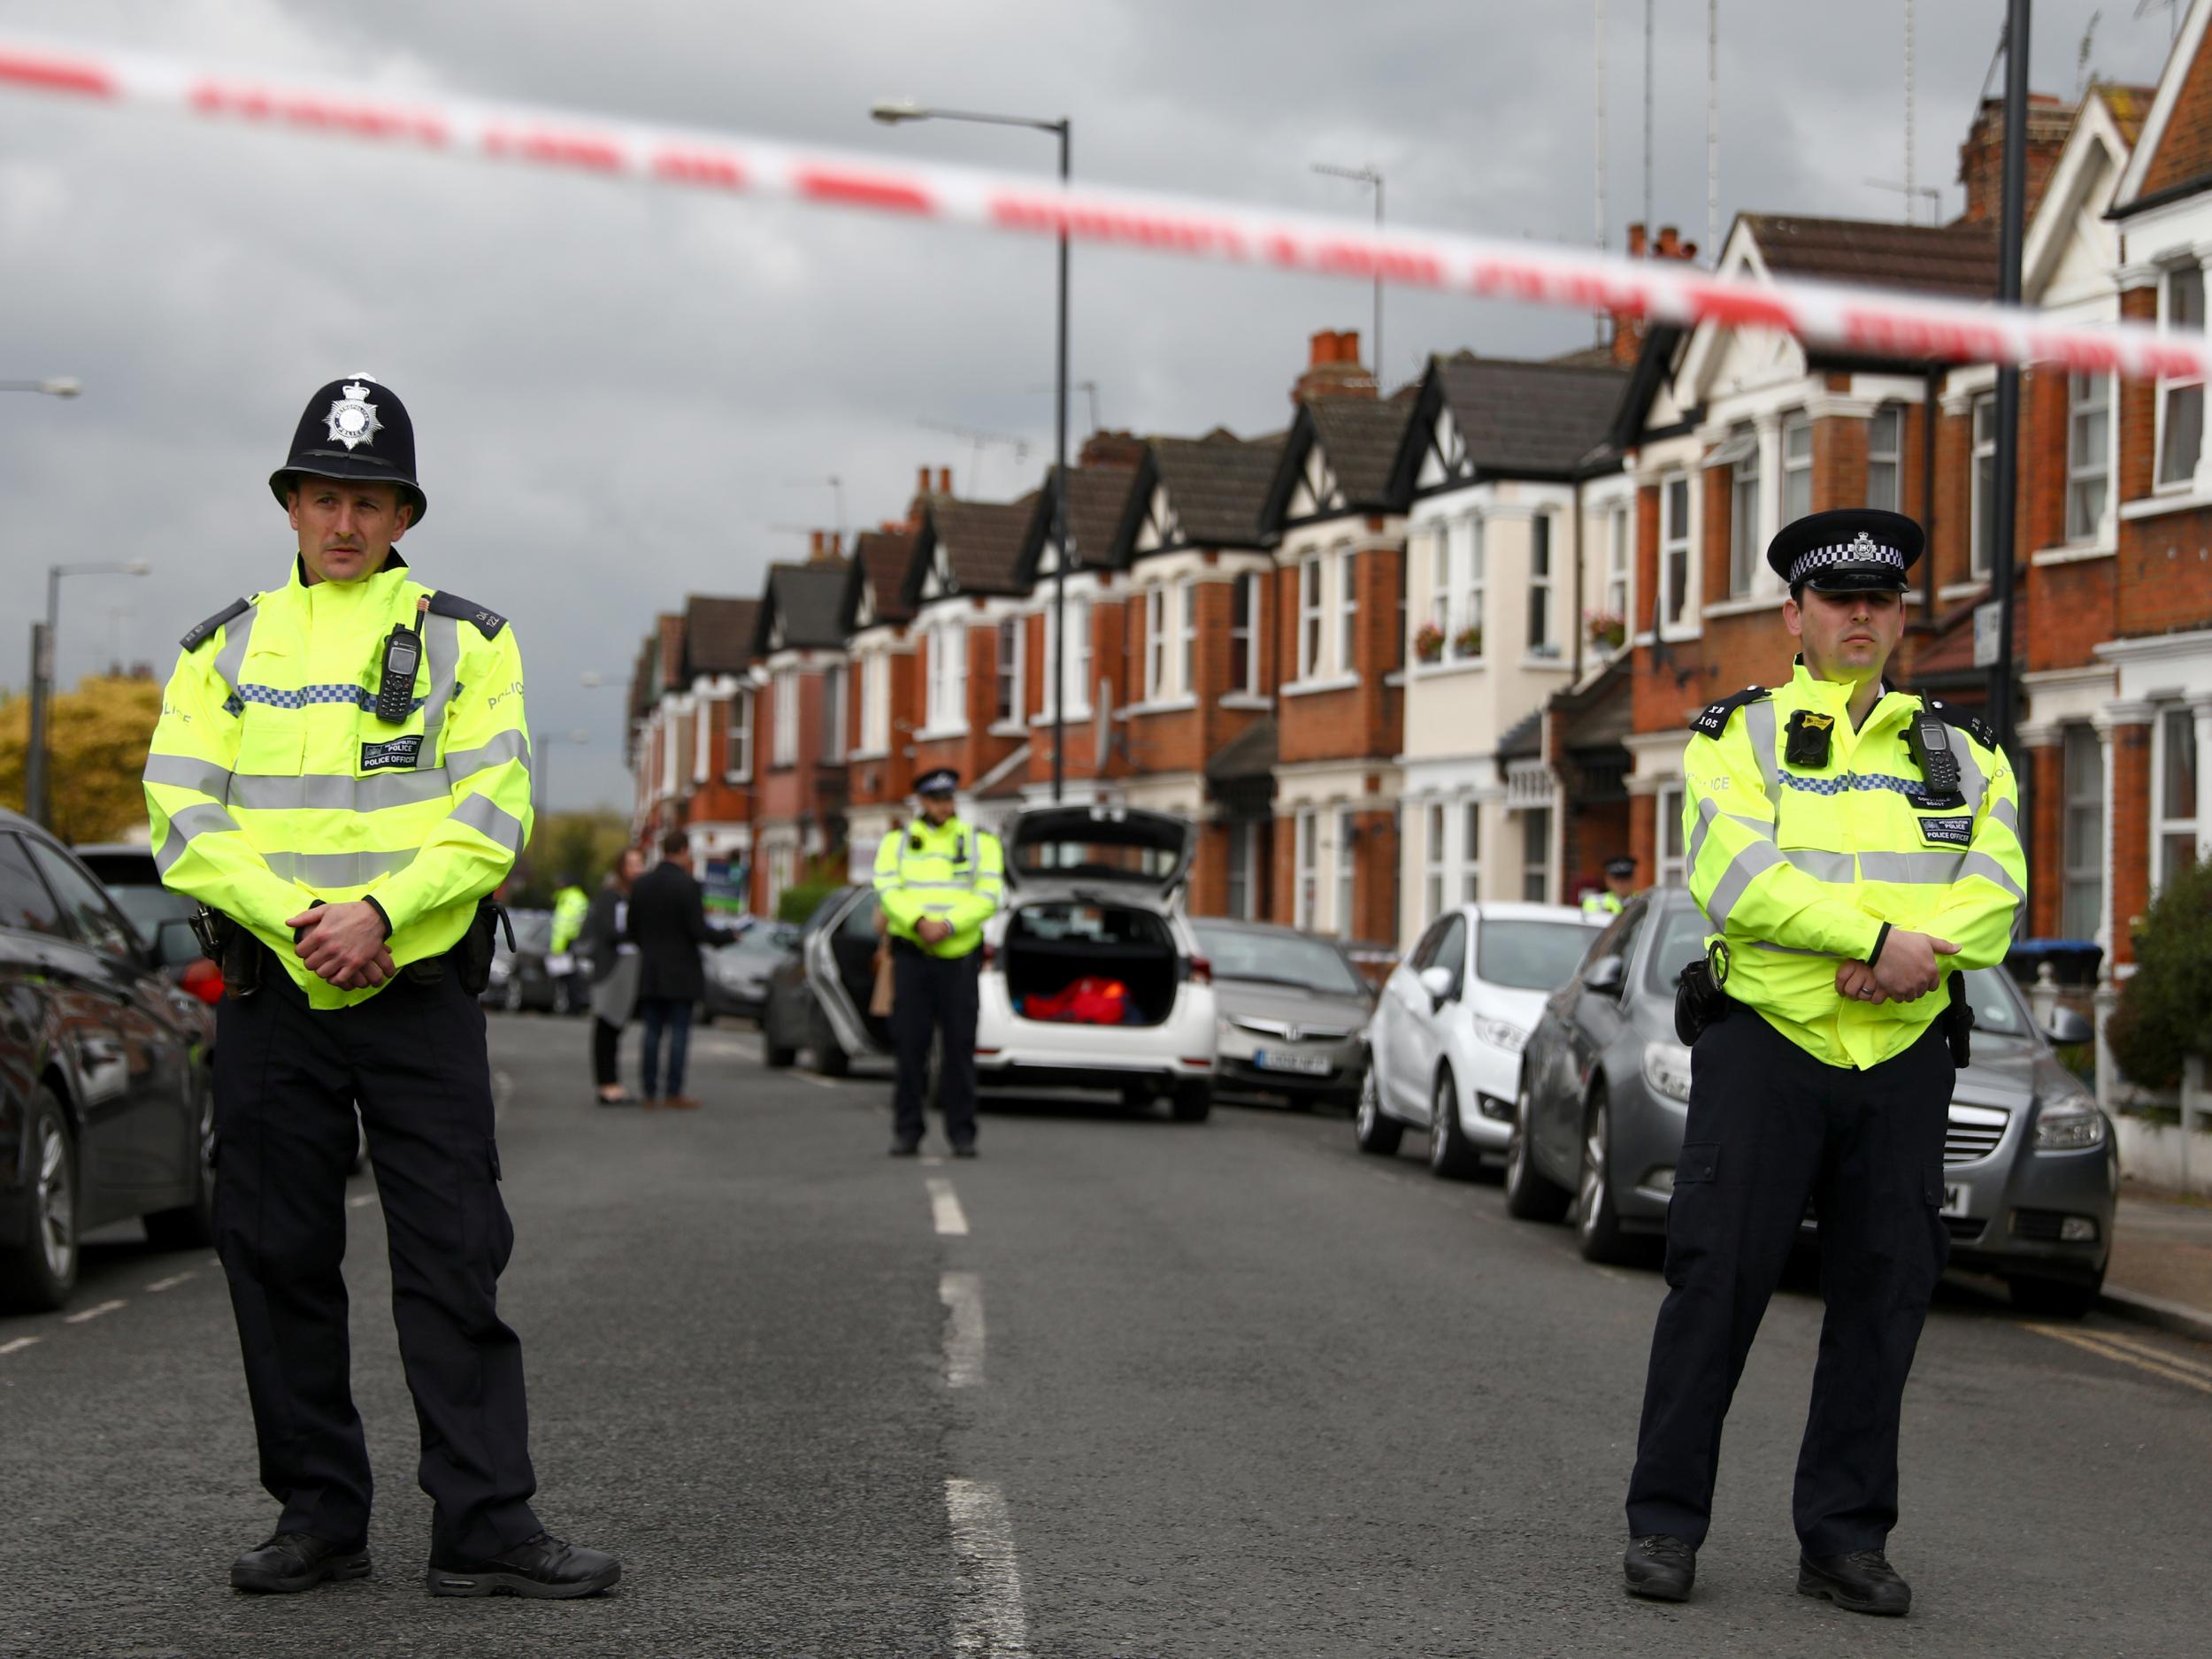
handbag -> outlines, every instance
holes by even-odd
[[[879,945],[873,958],[874,975],[868,1010],[872,1018],[888,1018],[893,1010],[895,976],[891,953],[887,945]]]

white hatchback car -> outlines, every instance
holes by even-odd
[[[1523,1047],[1551,994],[1569,979],[1609,918],[1585,918],[1577,909],[1522,902],[1488,902],[1459,906],[1435,920],[1386,982],[1369,1026],[1370,1065],[1354,1122],[1360,1148],[1380,1156],[1394,1155],[1407,1126],[1428,1131],[1431,1170],[1446,1178],[1471,1174],[1486,1156],[1502,1157],[1510,1141]]]
[[[1116,1091],[1134,1104],[1166,1096],[1178,1120],[1202,1121],[1210,1110],[1217,1033],[1210,968],[1182,910],[1183,891],[1197,842],[1195,828],[1183,818],[1104,804],[1030,809],[1010,822],[1004,837],[1007,895],[1003,907],[987,926],[975,1050],[978,1081],[982,1087],[1071,1087]],[[1041,1016],[1071,986],[1084,978],[1119,981],[1127,994],[1124,1024],[1078,1023]]]

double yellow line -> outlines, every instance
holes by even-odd
[[[2026,1329],[2202,1393],[2212,1394],[2212,1364],[2184,1356],[2127,1335],[2104,1332],[2093,1333],[2048,1325],[2030,1325]]]

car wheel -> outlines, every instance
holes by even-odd
[[[1448,1067],[1440,1068],[1432,1096],[1432,1126],[1430,1133],[1429,1166],[1432,1173],[1440,1179],[1463,1179],[1471,1177],[1480,1166],[1480,1156],[1469,1141],[1459,1119],[1455,1080]]]
[[[1554,1223],[1563,1217],[1571,1194],[1537,1169],[1530,1145],[1530,1122],[1533,1102],[1525,1076],[1517,1094],[1513,1125],[1507,1153],[1504,1183],[1505,1202],[1509,1213],[1518,1219]]]
[[[77,1171],[68,1125],[55,1097],[42,1087],[32,1093],[26,1144],[28,1153],[28,1236],[22,1244],[0,1252],[0,1301],[26,1310],[51,1310],[63,1306],[75,1286],[79,1264],[77,1212]]]
[[[2078,1320],[2093,1310],[2100,1299],[2102,1274],[2093,1281],[2063,1280],[2017,1276],[2008,1280],[2014,1308],[2024,1314]]]
[[[782,1041],[775,1021],[764,1010],[761,1025],[761,1038],[764,1065],[772,1069],[787,1069],[793,1065],[796,1057],[796,1048]]]
[[[1356,1142],[1361,1151],[1382,1157],[1396,1155],[1403,1133],[1403,1125],[1382,1112],[1375,1069],[1371,1062],[1353,1118]]]
[[[214,1097],[211,1079],[204,1079],[195,1133],[195,1190],[193,1201],[184,1206],[149,1214],[142,1219],[147,1239],[157,1249],[181,1249],[205,1246],[212,1241],[215,1168]]]
[[[1197,1123],[1205,1121],[1210,1117],[1212,1102],[1211,1085],[1202,1081],[1186,1081],[1177,1086],[1171,1098],[1171,1116],[1176,1122]]]
[[[1577,1223],[1579,1250],[1586,1260],[1605,1263],[1618,1259],[1623,1251],[1623,1236],[1618,1214],[1612,1197],[1609,1154],[1609,1107],[1601,1094],[1592,1104],[1585,1131],[1578,1199]]]

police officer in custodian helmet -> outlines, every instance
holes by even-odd
[[[1788,684],[1728,696],[1697,717],[1685,756],[1684,832],[1691,889],[1714,930],[1706,960],[1685,972],[1677,1019],[1694,1056],[1686,1126],[1669,1209],[1665,1297],[1655,1333],[1628,1510],[1627,1588],[1647,1598],[1686,1600],[1709,1524],[1723,1420],[1760,1320],[1811,1201],[1817,1217],[1825,1317],[1793,1498],[1801,1591],[1867,1614],[1905,1614],[1911,1593],[1885,1555],[1897,1511],[1901,1400],[1929,1301],[1949,1248],[1943,1219],[1942,1148],[1955,1065],[1963,1063],[1970,1018],[1958,972],[2001,962],[2025,883],[2015,778],[1994,735],[1979,721],[1892,687],[1882,675],[1903,628],[1907,572],[1924,548],[1921,527],[1897,513],[1854,510],[1813,514],[1783,529],[1767,556],[1790,591],[1783,618],[1802,649]]]
[[[947,1134],[956,1156],[974,1156],[977,1133],[974,1048],[983,928],[1003,900],[1003,853],[997,837],[964,824],[955,811],[958,774],[949,767],[924,772],[914,786],[922,810],[912,823],[884,838],[873,867],[873,884],[890,937],[894,973],[891,1021],[896,1058],[893,1155],[915,1155],[924,1134],[924,1102],[933,1033],[941,1033],[941,1095]]]
[[[238,1590],[287,1593],[366,1574],[372,1469],[349,1389],[343,1189],[360,1114],[388,1225],[398,1341],[422,1436],[419,1480],[434,1502],[427,1584],[432,1594],[572,1597],[603,1591],[620,1576],[614,1558],[550,1538],[534,1515],[519,1340],[496,1313],[495,1287],[514,1238],[502,1197],[480,990],[495,916],[488,902],[529,837],[531,790],[521,659],[512,629],[499,613],[415,580],[396,545],[426,514],[409,415],[396,395],[365,375],[317,391],[270,486],[297,537],[285,581],[227,606],[185,634],[145,770],[153,849],[165,886],[196,899],[227,980],[217,1041],[215,1232],[240,1333],[265,1486],[282,1506],[273,1537],[237,1558],[230,1577]]]

